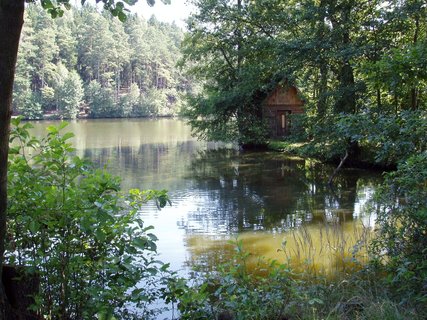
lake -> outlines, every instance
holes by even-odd
[[[140,213],[146,223],[154,226],[159,239],[158,250],[161,260],[171,263],[172,268],[185,274],[195,265],[209,269],[230,258],[235,245],[229,242],[241,239],[245,249],[253,254],[252,263],[256,264],[259,256],[284,262],[292,261],[297,269],[311,267],[314,271],[328,273],[352,267],[355,255],[363,261],[364,250],[355,251],[369,238],[374,219],[365,208],[381,178],[379,173],[353,169],[343,169],[336,179],[335,189],[327,187],[328,178],[334,168],[312,160],[293,157],[277,152],[244,152],[230,144],[199,141],[191,136],[191,130],[183,121],[172,119],[104,119],[71,121],[66,130],[75,133],[73,141],[78,155],[89,159],[122,178],[123,189],[167,189],[172,205],[159,211],[154,204],[147,204]],[[40,137],[44,135],[46,126],[60,123],[56,121],[33,122],[33,133]]]

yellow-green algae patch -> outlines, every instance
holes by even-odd
[[[201,267],[211,270],[215,269],[219,264],[231,261],[236,253],[237,241],[241,241],[242,250],[249,254],[246,259],[246,266],[250,272],[260,272],[275,259],[278,263],[287,264],[296,274],[307,273],[330,277],[340,273],[350,273],[359,269],[368,261],[367,252],[367,246],[372,236],[372,229],[364,226],[361,221],[350,221],[342,223],[324,223],[314,224],[282,232],[255,231],[240,233],[238,238],[224,235],[220,236],[192,235],[185,240],[190,253],[189,265]]]

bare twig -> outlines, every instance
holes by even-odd
[[[347,149],[343,158],[341,158],[341,161],[338,166],[334,171],[330,177],[328,181],[328,185],[331,186],[332,186],[333,182],[333,180],[339,171],[346,160],[348,156],[348,151]]]

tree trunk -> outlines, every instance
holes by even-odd
[[[242,36],[241,25],[239,21],[236,29],[237,37],[237,70],[238,74],[237,76],[240,82],[241,73],[240,75],[242,62],[243,61],[242,46]],[[242,0],[238,0],[237,3],[237,8],[240,16],[241,13],[242,7]]]
[[[7,165],[9,145],[9,138],[10,122],[12,111],[12,97],[14,76],[20,35],[23,23],[24,7],[24,0],[0,0],[0,98],[0,266],[3,266],[4,258],[6,227],[7,197]],[[6,297],[2,281],[0,284],[0,319],[6,319]],[[2,268],[0,267],[0,279],[2,279]]]
[[[377,106],[378,110],[382,111],[381,93],[381,90],[379,89],[376,90]]]
[[[326,115],[327,107],[327,99],[328,77],[328,62],[323,50],[319,49],[320,67],[319,65],[320,81],[318,88],[319,92],[317,99],[317,112],[318,118],[322,118]],[[325,26],[326,12],[326,1],[321,0],[319,5],[318,12],[318,16],[316,38],[320,41],[327,41],[326,36],[327,30]]]
[[[340,113],[342,112],[350,114],[354,114],[357,112],[356,107],[356,100],[355,87],[354,72],[351,60],[351,55],[345,52],[351,46],[351,40],[349,26],[351,22],[351,17],[352,7],[350,3],[341,8],[341,20],[339,21],[335,19],[332,20],[333,28],[340,33],[341,38],[339,43],[342,56],[340,63],[338,75],[337,79],[339,83],[338,87],[339,91],[339,96],[335,104],[335,113]]]
[[[417,110],[418,108],[417,90],[416,88],[411,88],[410,93],[410,104],[411,110]]]
[[[328,83],[327,74],[328,73],[327,66],[327,62],[323,59],[322,58],[322,63],[319,69],[320,73],[319,94],[317,104],[317,113],[319,118],[323,118],[326,114],[327,110],[327,81]]]
[[[346,57],[342,63],[339,75],[338,75],[340,95],[336,103],[335,108],[335,112],[338,113],[342,112],[350,114],[354,114],[357,112],[356,107],[356,96],[354,90],[355,85],[353,68],[351,65],[349,60]]]
[[[418,102],[417,91],[418,91],[416,86],[414,85],[415,86],[411,88],[410,93],[410,101],[411,109],[414,110],[418,109]],[[413,44],[416,45],[417,45],[418,41],[418,36],[420,28],[419,20],[420,20],[418,15],[416,15],[415,20],[415,31],[413,40]]]

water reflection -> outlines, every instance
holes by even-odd
[[[216,265],[219,260],[229,257],[230,247],[227,241],[239,235],[250,243],[252,252],[274,258],[283,257],[283,252],[278,252],[285,236],[291,234],[291,230],[319,230],[320,226],[336,224],[347,234],[350,229],[358,228],[360,221],[367,223],[373,219],[364,214],[363,205],[371,196],[380,177],[371,172],[356,170],[343,170],[337,178],[335,190],[330,189],[326,183],[333,168],[310,160],[295,158],[272,152],[243,152],[223,144],[200,142],[191,137],[190,128],[181,121],[168,119],[154,120],[129,119],[125,120],[90,120],[74,122],[66,129],[75,133],[74,145],[78,155],[91,159],[99,166],[106,166],[112,173],[121,176],[123,188],[158,189],[167,189],[173,205],[159,212],[154,204],[148,205],[141,214],[147,224],[154,225],[160,241],[158,247],[162,259],[169,262],[177,270],[197,263]],[[38,122],[33,132],[41,136],[45,126],[58,122]],[[313,233],[310,240],[318,246],[320,239]]]
[[[240,152],[236,150],[210,150],[197,153],[197,157],[192,160],[188,178],[196,181],[196,189],[206,197],[205,201],[216,205],[205,207],[203,212],[189,212],[188,221],[200,221],[199,228],[195,229],[185,224],[181,226],[191,233],[238,233],[250,230],[272,230],[276,232],[281,232],[300,226],[305,223],[351,221],[354,217],[354,205],[359,207],[358,215],[362,214],[358,202],[358,190],[362,196],[375,185],[378,177],[369,176],[362,171],[348,171],[338,179],[335,189],[328,188],[326,182],[333,168],[308,160],[287,157],[277,153],[256,153]]]

